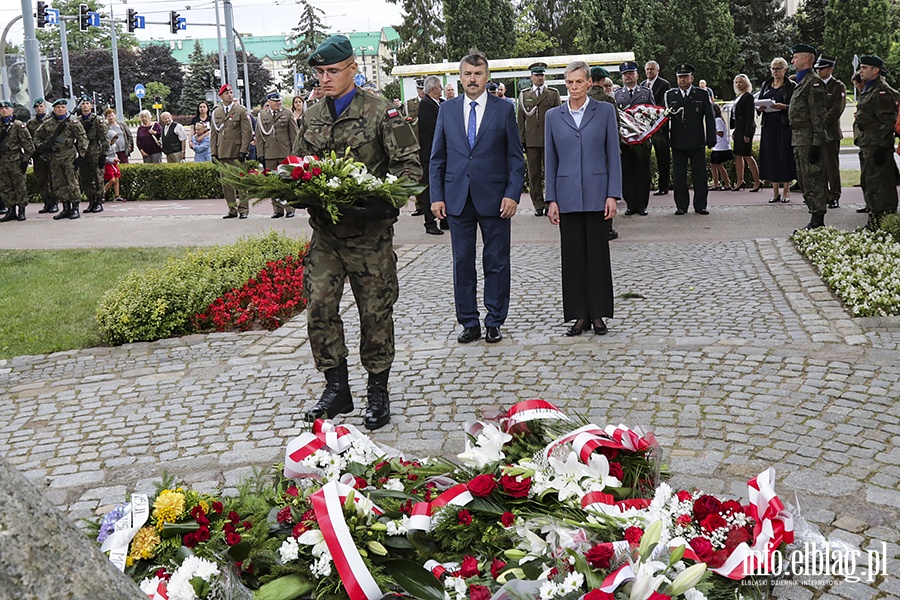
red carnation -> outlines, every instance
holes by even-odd
[[[473,585],[469,587],[469,600],[490,600],[491,596],[491,592],[487,587],[479,585]]]
[[[202,507],[203,506],[197,505],[190,510],[190,515],[195,519],[202,515],[205,515],[205,512]]]
[[[236,533],[228,533],[225,537],[226,545],[233,546],[240,543],[242,538],[241,538],[240,534]]]
[[[245,530],[250,530],[252,527],[252,523],[249,521],[243,521],[243,523],[242,524]]]
[[[218,501],[213,501],[211,507],[212,507],[212,511],[220,515],[223,511],[223,503]]]
[[[240,517],[237,512],[233,511],[230,511],[227,516],[227,520],[233,523],[237,523],[240,522]]]
[[[684,490],[679,490],[676,495],[679,501],[681,502],[690,501],[692,498],[692,494]]]
[[[196,532],[190,532],[192,533],[185,534],[182,538],[182,545],[188,548],[192,548],[196,546],[199,542]]]
[[[498,578],[504,568],[506,567],[507,563],[499,559],[493,558],[491,564],[490,568],[491,576],[495,581]]]
[[[531,478],[524,478],[520,481],[515,477],[507,475],[503,475],[500,479],[500,484],[506,494],[514,498],[525,498],[528,496],[531,486],[532,481]]]
[[[682,514],[677,517],[675,521],[677,525],[683,526],[687,526],[691,524],[692,520],[691,516],[686,514]]]
[[[479,568],[478,561],[474,556],[465,556],[462,561],[459,572],[461,577],[466,578],[472,577],[480,575],[481,572]]]
[[[741,527],[729,531],[725,544],[726,549],[733,551],[740,543],[749,543],[751,540],[751,535],[745,528]]]
[[[558,575],[559,575],[559,570],[557,567],[553,567],[548,571],[547,576],[547,580],[551,580]]]
[[[629,542],[632,547],[636,547],[640,545],[640,542],[644,532],[638,527],[632,526],[627,528],[624,532],[624,539]]]
[[[612,594],[595,588],[589,592],[584,596],[583,600],[615,600],[615,596]]]
[[[708,495],[701,496],[694,502],[693,507],[694,517],[697,522],[702,522],[709,514],[718,514],[722,509],[721,502],[715,497]]]
[[[515,522],[516,517],[512,512],[506,511],[501,516],[500,521],[503,526],[507,528],[512,526]]]
[[[195,533],[198,542],[207,542],[210,538],[210,533],[208,527],[203,526],[198,529]]]
[[[305,172],[304,168],[301,166],[296,166],[291,172],[291,179],[296,180],[301,178]]]
[[[315,513],[313,509],[309,509],[305,511],[301,517],[301,521],[308,522],[315,522],[316,518]]]
[[[288,505],[279,510],[276,516],[277,522],[281,524],[293,524],[293,517],[291,509]]]
[[[472,521],[472,517],[471,513],[467,510],[460,510],[457,515],[458,519],[458,523],[461,525],[471,525]]]
[[[647,600],[671,600],[671,597],[665,594],[661,593],[657,591],[653,591]]]
[[[697,537],[689,541],[690,546],[701,562],[708,563],[713,555],[713,548],[711,543],[708,539],[701,537]]]
[[[295,486],[291,485],[293,486],[289,486],[285,491],[285,494],[290,496],[297,497],[299,496],[299,489]]]
[[[587,551],[584,556],[588,563],[593,567],[597,569],[605,569],[609,568],[611,561],[615,554],[611,543],[601,543],[594,546]]]
[[[298,538],[304,533],[308,530],[308,527],[302,523],[297,523],[292,530],[292,535],[294,538]]]
[[[710,514],[703,519],[700,524],[701,528],[706,532],[711,533],[719,529],[728,527],[728,524],[723,517],[718,514]]]
[[[310,181],[312,179],[312,175],[308,172],[303,172],[300,177],[301,181],[306,182]]]
[[[314,167],[310,170],[313,176],[318,176],[322,174],[322,169],[318,167]]]
[[[475,477],[466,485],[468,490],[474,497],[487,497],[496,489],[497,485],[495,478],[492,474],[483,474]]]
[[[617,462],[609,462],[609,475],[621,481],[624,479],[624,471],[621,464]]]

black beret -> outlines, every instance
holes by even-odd
[[[880,56],[872,54],[874,55],[863,55],[859,57],[859,63],[865,65],[876,67],[882,69],[884,68],[884,61]]]
[[[810,53],[814,55],[818,55],[818,50],[814,47],[810,45],[803,43],[799,43],[794,45],[790,48],[791,54],[804,53]]]

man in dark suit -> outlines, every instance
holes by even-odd
[[[510,287],[511,218],[516,212],[524,181],[524,164],[513,105],[485,91],[490,75],[486,57],[478,51],[473,51],[460,62],[460,79],[465,94],[441,104],[430,159],[431,202],[434,215],[449,221],[454,273],[455,316],[464,329],[457,339],[461,343],[469,343],[482,337],[476,296],[477,278],[475,263],[477,230],[480,226],[483,242],[484,293],[486,340],[489,344],[502,340],[500,329],[508,315]]]
[[[716,138],[715,119],[709,95],[702,89],[692,86],[694,69],[693,65],[686,63],[676,66],[677,88],[670,89],[665,96],[665,107],[673,109],[670,118],[670,134],[674,172],[674,198],[676,206],[676,215],[684,215],[690,206],[690,195],[687,178],[688,162],[691,167],[691,175],[694,191],[693,205],[696,213],[708,216],[707,203],[708,192],[706,154],[704,146],[711,148],[715,145]]]
[[[626,215],[639,214],[646,217],[650,193],[650,159],[651,143],[649,139],[639,144],[623,144],[621,150],[621,166],[623,174],[623,185],[622,196],[626,203]],[[654,100],[650,89],[638,85],[638,65],[632,61],[625,61],[619,68],[623,81],[623,86],[614,92],[617,107],[621,110],[640,105],[653,104]]]
[[[418,116],[418,135],[420,147],[419,151],[423,172],[422,184],[426,185],[425,190],[417,196],[416,208],[423,213],[425,220],[424,224],[426,233],[434,235],[442,235],[444,231],[437,225],[435,217],[431,210],[429,182],[429,162],[440,105],[443,101],[441,98],[442,82],[439,77],[432,75],[424,79],[424,89],[425,94],[420,101]]]
[[[656,152],[658,175],[658,189],[653,195],[658,196],[667,194],[670,186],[670,170],[671,162],[669,140],[669,126],[667,122],[651,138],[652,149]],[[640,85],[649,88],[652,93],[655,106],[665,106],[665,94],[671,87],[670,83],[665,79],[659,76],[659,64],[654,60],[650,60],[645,65],[645,73],[647,78]]]

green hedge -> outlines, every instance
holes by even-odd
[[[265,236],[244,238],[233,244],[191,251],[182,257],[170,259],[157,268],[131,272],[120,280],[116,287],[105,294],[99,304],[96,316],[104,341],[112,345],[140,341],[150,341],[190,333],[191,318],[197,313],[205,310],[211,302],[233,288],[241,286],[265,267],[267,263],[290,255],[299,256],[307,245],[305,240],[292,238],[273,232]]]

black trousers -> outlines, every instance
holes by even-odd
[[[668,124],[667,124],[651,137],[651,141],[653,149],[656,154],[656,158],[658,171],[658,190],[666,191],[670,189],[670,180],[671,160],[669,140]]]
[[[613,291],[608,234],[609,226],[605,220],[603,212],[560,213],[561,263],[562,288],[564,320],[605,318],[613,316]]]
[[[703,210],[707,209],[708,189],[706,155],[705,148],[701,147],[697,149],[686,150],[672,149],[674,173],[674,199],[676,208],[687,211],[690,206],[690,195],[687,178],[688,162],[690,162],[691,176],[694,191],[693,206],[695,210]]]
[[[426,185],[425,190],[416,196],[416,209],[423,211],[424,222],[426,229],[432,223],[434,223],[436,219],[431,210],[429,178],[429,161],[422,162],[423,176],[419,183]]]
[[[622,195],[628,209],[637,212],[645,210],[649,204],[650,192],[650,144],[645,142],[644,144],[634,145],[622,145],[621,152],[622,181],[623,185]]]

